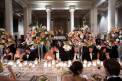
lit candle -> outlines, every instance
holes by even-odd
[[[32,67],[35,67],[35,64],[33,64]]]
[[[97,60],[97,64],[100,65],[100,60]]]
[[[49,61],[48,66],[49,67],[51,67],[51,63]]]
[[[70,59],[68,62],[68,67],[70,67],[72,63]]]
[[[24,61],[24,65],[27,65],[27,61]]]
[[[15,64],[11,61],[7,63],[9,64],[7,65],[11,65],[11,66]]]
[[[29,63],[29,65],[31,68],[33,64],[31,63]]]
[[[35,59],[34,64],[37,65],[38,63],[37,59],[36,61]]]
[[[83,67],[87,67],[86,64],[83,64]]]
[[[44,67],[47,67],[47,62],[44,62]]]
[[[67,64],[65,63],[63,63],[63,67],[67,67]]]
[[[20,64],[17,66],[22,67],[22,63],[18,63]]]
[[[17,67],[15,63],[13,66],[13,67]]]
[[[60,62],[60,67],[63,67],[63,62]]]
[[[96,66],[96,62],[94,60],[93,65],[94,66]]]
[[[18,60],[17,59],[16,64],[20,64],[20,60]]]
[[[89,67],[93,64],[91,62],[90,63],[89,61],[87,66]]]
[[[86,64],[87,64],[87,61],[85,59],[83,63]]]
[[[59,64],[56,64],[56,67],[59,67]]]
[[[55,65],[55,60],[52,60],[52,65]]]
[[[103,66],[103,62],[101,60],[101,66]]]

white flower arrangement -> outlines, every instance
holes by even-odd
[[[62,47],[66,50],[64,51],[67,51],[71,50],[72,47],[71,46],[66,44],[67,45],[65,45]]]

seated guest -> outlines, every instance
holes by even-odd
[[[81,62],[77,61],[74,61],[72,65],[71,65],[69,69],[70,71],[66,73],[62,76],[62,81],[88,81],[86,79],[81,77],[80,74],[81,74],[83,70],[83,66]]]
[[[85,53],[87,54],[83,54],[82,58],[83,56],[83,60],[91,61],[96,60],[97,60],[97,52],[98,52],[95,46],[89,46],[88,48],[88,52]],[[87,51],[87,50],[86,49],[86,51]]]
[[[22,57],[24,53],[25,52],[21,52],[23,51],[19,48],[17,48],[14,58],[14,60],[22,59]]]
[[[102,61],[103,61],[110,58],[109,53],[107,50],[107,47],[102,47],[98,55],[99,60]]]
[[[33,53],[34,52],[31,52],[30,48],[26,48],[25,51],[24,55],[22,57],[23,60],[32,61],[36,60],[35,59],[35,57]]]
[[[15,54],[16,50],[16,48],[15,44],[10,44],[12,45],[8,46],[10,50],[12,53],[13,54]]]
[[[121,66],[120,65],[115,59],[111,59],[104,61],[104,65],[103,63],[107,76],[106,81],[122,81],[122,79],[119,77],[120,71]]]
[[[74,47],[74,53],[75,51],[74,56],[73,60],[80,60],[80,47]]]
[[[14,59],[13,58],[13,54],[8,47],[7,49],[6,47],[4,54],[3,59],[10,60]]]
[[[110,57],[117,60],[118,56],[119,58],[118,51],[118,46],[115,44],[117,43],[112,41],[111,51],[110,56]]]
[[[53,47],[45,54],[44,59],[47,60],[56,60],[56,54],[55,54],[58,49],[55,47]]]

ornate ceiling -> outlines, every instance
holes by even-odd
[[[24,6],[22,7],[24,7],[28,6],[34,10],[45,10],[45,7],[48,5],[50,5],[52,9],[56,9],[54,10],[59,9],[69,9],[70,4],[71,5],[74,5],[76,9],[87,9],[91,8],[91,5],[92,7],[95,2],[95,0],[14,0],[17,2],[22,5]]]

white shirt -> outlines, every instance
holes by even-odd
[[[90,57],[92,61],[92,53],[90,53]]]
[[[120,76],[112,75],[111,76],[107,76],[107,80],[111,78],[116,78]]]

